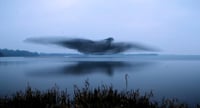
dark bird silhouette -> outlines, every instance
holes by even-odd
[[[87,39],[75,38],[29,38],[24,41],[29,42],[41,44],[53,44],[57,45],[71,49],[77,50],[78,52],[86,54],[99,54],[97,55],[106,54],[114,54],[124,52],[128,50],[132,50],[149,51],[156,51],[152,48],[149,48],[149,47],[138,44],[134,43],[136,44],[125,42],[114,42],[114,39],[111,37],[101,40],[97,41],[95,41]]]

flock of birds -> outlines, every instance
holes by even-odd
[[[50,38],[29,38],[24,41],[34,43],[47,45],[52,44],[61,46],[66,48],[73,49],[81,53],[86,54],[102,55],[107,54],[115,54],[123,52],[130,50],[137,51],[157,51],[153,48],[151,48],[140,44],[124,42],[116,42],[115,43],[114,38],[110,37],[102,40],[98,40],[98,41],[86,39],[78,38],[52,38],[48,37]]]

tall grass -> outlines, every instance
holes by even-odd
[[[90,85],[88,81],[86,79],[85,84],[84,88],[80,88],[75,85],[74,87],[74,91],[73,98],[70,98],[68,93],[65,91],[60,91],[58,87],[56,85],[50,89],[46,91],[40,91],[36,89],[33,89],[29,86],[28,85],[24,92],[20,91],[16,92],[13,96],[8,97],[8,96],[0,98],[0,108],[188,108],[187,104],[183,103],[179,103],[176,99],[163,99],[161,103],[156,102],[152,102],[150,99],[153,97],[153,93],[151,92],[141,95],[140,91],[139,90],[119,91],[115,89],[111,86],[102,85],[96,88],[92,89],[91,90]],[[199,108],[198,104],[196,108]]]

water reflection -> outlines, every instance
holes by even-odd
[[[60,64],[60,66],[54,66],[38,69],[33,70],[30,72],[28,72],[28,75],[31,76],[42,76],[42,77],[46,76],[50,76],[67,75],[75,75],[75,76],[79,75],[83,75],[97,73],[103,73],[109,76],[111,76],[116,72],[132,72],[136,71],[140,69],[145,69],[143,68],[153,63],[147,62],[135,62],[117,61],[79,61],[77,62],[72,62],[72,64],[66,63],[64,64]]]

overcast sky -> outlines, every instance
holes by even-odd
[[[0,48],[19,49],[42,52],[55,52],[60,53],[73,51],[54,46],[45,46],[32,44],[23,42],[26,38],[33,37],[50,37],[55,36],[77,37],[93,39],[95,40],[102,39],[109,37],[114,37],[116,41],[125,41],[141,43],[147,45],[153,46],[162,50],[163,53],[170,54],[200,54],[200,0],[0,0]]]

